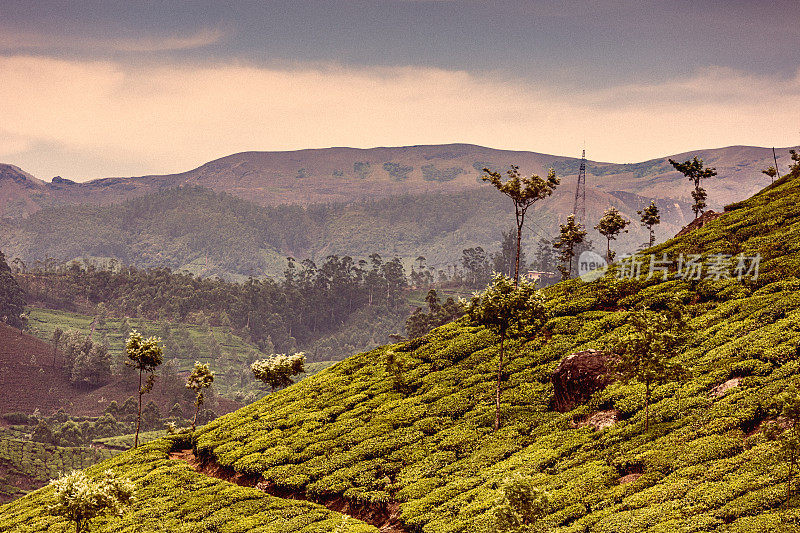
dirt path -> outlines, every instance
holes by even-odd
[[[260,476],[247,475],[237,472],[231,468],[222,466],[212,460],[200,460],[193,453],[191,449],[186,449],[169,453],[169,459],[186,461],[194,470],[207,476],[230,482],[240,486],[255,488],[273,496],[282,498],[309,501],[322,505],[333,511],[345,514],[379,528],[381,533],[410,533],[399,520],[399,503],[393,502],[386,504],[361,504],[353,502],[339,495],[333,495],[328,497],[312,498],[308,497],[304,491],[293,491],[275,486],[273,483],[264,481]]]

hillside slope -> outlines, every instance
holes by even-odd
[[[614,272],[592,284],[573,279],[545,291],[550,316],[544,334],[510,343],[517,355],[509,361],[503,388],[503,428],[491,433],[493,380],[498,352],[497,340],[488,331],[460,322],[441,327],[417,342],[387,346],[348,359],[293,386],[212,422],[197,433],[194,444],[199,457],[250,476],[283,495],[325,501],[334,497],[395,510],[404,530],[434,533],[487,530],[499,483],[512,472],[527,475],[551,496],[546,522],[554,532],[653,532],[694,531],[738,532],[795,531],[800,523],[797,501],[785,503],[788,470],[776,444],[759,431],[773,397],[788,387],[800,370],[800,277],[800,175],[784,179],[699,230],[657,246],[651,251],[677,259],[679,254],[761,254],[759,278],[686,280],[656,276],[617,280]],[[142,493],[127,517],[103,524],[97,531],[162,531],[291,531],[276,524],[306,504],[283,500],[207,478],[165,458],[169,449],[186,445],[163,440],[135,452],[124,453],[101,465],[133,477]],[[628,312],[638,306],[660,307],[671,300],[686,304],[693,333],[674,359],[690,368],[690,378],[654,389],[650,430],[644,431],[643,386],[614,384],[568,414],[553,412],[551,374],[562,358],[581,349],[604,348],[612,335],[622,332]],[[0,509],[0,531],[44,531],[60,521],[42,512],[51,492],[45,488]],[[603,430],[574,424],[594,412],[612,409],[619,411],[619,422]],[[408,392],[395,391],[386,364],[388,354],[403,367]],[[324,510],[309,506],[307,531],[325,531],[313,524]],[[712,390],[724,383],[736,385],[723,394]]]
[[[121,405],[129,397],[136,393],[136,384],[123,382],[121,377],[116,375],[111,383],[95,389],[83,389],[72,386],[62,366],[64,355],[57,353],[57,366],[53,367],[53,349],[52,345],[0,322],[0,409],[0,413],[20,412],[30,414],[38,409],[44,417],[60,409],[74,415],[101,416],[112,400]],[[147,400],[153,400],[165,414],[175,402],[173,395],[164,392],[162,387],[156,386]],[[217,411],[230,412],[241,404],[225,398],[218,398]],[[187,411],[191,409],[190,402],[184,400]]]

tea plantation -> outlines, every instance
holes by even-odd
[[[710,261],[716,254],[761,256],[758,278],[683,279],[658,273],[627,280],[614,270],[595,282],[571,280],[545,290],[550,315],[542,334],[512,341],[502,395],[503,426],[496,434],[491,431],[498,344],[491,332],[460,322],[449,324],[416,341],[388,346],[355,356],[203,427],[192,437],[196,454],[244,473],[258,475],[285,494],[321,500],[336,495],[375,507],[399,505],[398,518],[405,530],[434,533],[490,531],[499,484],[513,472],[531,477],[550,497],[544,526],[552,532],[783,532],[800,530],[799,498],[787,500],[788,467],[778,442],[767,438],[761,424],[771,419],[772,400],[798,379],[800,361],[800,175],[782,179],[749,200],[730,206],[726,214],[699,230],[648,250],[659,257],[698,254]],[[88,469],[92,474],[109,467],[137,483],[137,501],[124,517],[96,523],[96,531],[335,531],[341,516],[312,503],[273,497],[199,475],[183,463],[166,459],[173,442],[164,438]],[[614,335],[625,331],[628,312],[639,307],[660,308],[675,301],[684,304],[691,332],[673,358],[689,370],[687,378],[654,388],[649,431],[644,431],[644,386],[613,384],[573,411],[561,414],[550,409],[554,391],[549,378],[562,357],[579,350],[606,348]],[[0,531],[59,531],[54,524],[68,525],[46,513],[50,489],[43,489],[0,508]],[[602,431],[573,423],[595,411],[617,409],[620,421]],[[354,520],[343,526],[345,531],[376,531]],[[724,392],[713,389],[726,382],[735,386]]]

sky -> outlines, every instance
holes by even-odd
[[[789,147],[800,144],[800,30],[797,1],[544,1],[378,0],[223,2],[0,1],[0,162],[14,164],[46,181],[57,175],[79,181],[103,177],[182,172],[224,155],[249,150],[289,150],[337,146],[368,147],[464,142],[499,148],[578,156],[585,145],[589,160],[635,162],[696,149],[738,145]]]

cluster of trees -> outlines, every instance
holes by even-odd
[[[283,279],[250,279],[244,283],[235,283],[213,278],[200,278],[187,273],[176,273],[164,268],[142,270],[131,267],[112,271],[72,264],[65,272],[37,272],[17,275],[22,285],[32,298],[56,309],[95,311],[100,303],[109,315],[138,317],[150,319],[201,323],[206,320],[215,325],[226,326],[265,350],[294,351],[298,345],[311,342],[340,327],[354,313],[368,307],[377,307],[389,313],[405,311],[404,293],[409,283],[399,258],[385,261],[377,254],[372,254],[368,260],[357,261],[350,257],[331,256],[319,266],[309,259],[298,263],[290,257]]]
[[[462,316],[464,312],[462,308],[452,297],[448,297],[443,305],[440,301],[435,289],[430,289],[426,297],[426,301],[428,308],[428,312],[424,312],[419,306],[406,321],[405,327],[407,334],[410,339],[421,337],[437,327],[452,321]]]
[[[4,254],[0,250],[0,322],[6,323],[10,326],[22,329],[26,324],[25,308],[26,302],[25,294],[12,273],[11,269],[6,261]]]
[[[54,350],[54,367],[56,354],[60,350],[64,355],[64,365],[69,376],[70,384],[77,386],[91,388],[101,386],[109,382],[112,374],[111,363],[111,357],[108,345],[96,342],[88,335],[75,331],[64,333],[60,328],[56,328],[51,339]]]

